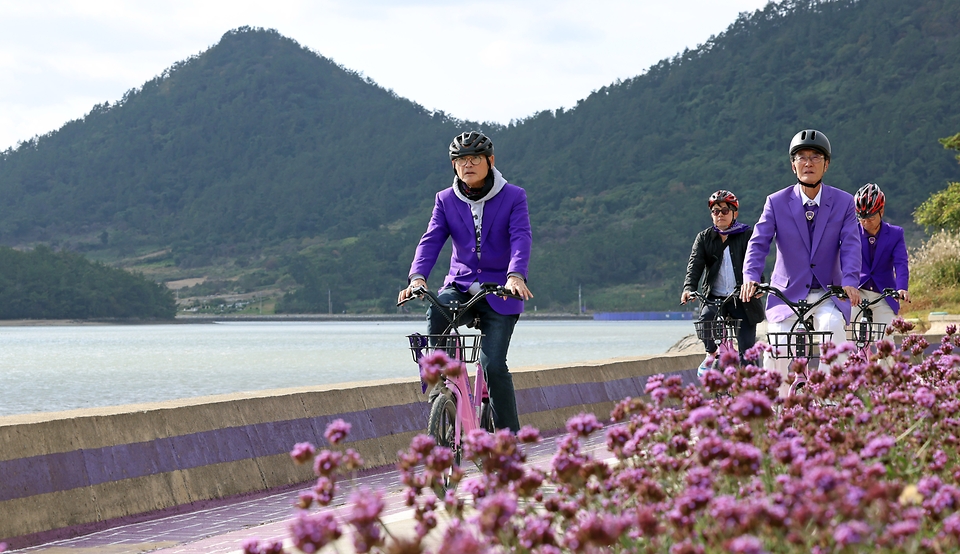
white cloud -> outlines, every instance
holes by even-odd
[[[271,2],[180,0],[154,3],[114,0],[106,1],[0,0],[0,149],[57,128],[69,120],[84,116],[95,103],[118,100],[126,90],[138,87],[171,65],[214,45],[226,31],[245,25],[274,29],[346,67],[363,73],[383,86],[430,109],[440,109],[462,119],[502,122],[522,118],[541,110],[570,107],[596,89],[618,80],[633,77],[660,60],[702,43],[731,24],[740,12],[762,8],[764,0],[678,0],[668,3],[639,0],[597,0],[590,2],[563,0],[490,0],[472,5],[435,0],[329,0],[313,1],[275,0]]]

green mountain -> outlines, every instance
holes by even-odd
[[[452,180],[445,147],[454,134],[480,126],[495,139],[501,172],[528,191],[536,243],[530,283],[540,309],[574,306],[581,284],[588,309],[673,309],[694,234],[709,223],[704,200],[715,188],[730,188],[741,197],[741,220],[755,222],[765,195],[792,182],[785,149],[796,130],[817,127],[829,136],[836,152],[826,182],[851,191],[866,182],[878,182],[888,194],[887,220],[909,226],[913,209],[956,176],[957,166],[936,141],[960,129],[960,3],[943,0],[789,0],[740,17],[724,32],[632,79],[601,88],[569,110],[546,111],[509,126],[479,125],[428,111],[272,31],[244,28],[229,32],[211,50],[179,63],[114,104],[98,105],[85,117],[0,155],[0,244],[17,246],[47,243],[114,264],[132,266],[161,280],[210,275],[237,289],[292,287],[279,308],[290,311],[390,310],[432,206],[433,194]]]

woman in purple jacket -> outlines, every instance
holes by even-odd
[[[448,148],[455,177],[451,186],[437,193],[434,209],[426,231],[419,242],[409,273],[409,286],[400,292],[398,301],[411,297],[414,287],[424,287],[444,244],[450,239],[452,243],[451,267],[438,296],[445,303],[456,300],[462,303],[480,290],[480,283],[497,282],[526,301],[534,296],[526,285],[532,238],[525,191],[520,187],[507,183],[495,166],[493,142],[481,132],[473,131],[456,136]],[[523,300],[488,296],[468,312],[464,320],[479,317],[479,330],[483,333],[480,360],[487,378],[494,414],[494,426],[516,432],[520,429],[513,381],[506,364],[507,352],[514,328],[523,310]],[[442,333],[448,323],[444,316],[432,307],[428,311],[428,334]]]
[[[875,300],[885,288],[895,288],[903,300],[909,302],[908,284],[909,280],[908,256],[902,228],[883,221],[885,195],[877,184],[868,183],[859,189],[855,196],[855,207],[860,226],[862,260],[859,287],[861,293],[868,300]],[[899,312],[900,305],[897,300],[887,297],[885,302],[879,302],[872,307],[875,322],[889,324]]]

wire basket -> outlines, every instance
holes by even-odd
[[[848,340],[856,343],[861,347],[874,343],[884,338],[886,323],[860,322],[854,322],[847,331]]]
[[[768,343],[773,349],[771,353],[773,358],[781,359],[786,358],[790,359],[802,357],[812,360],[820,358],[820,345],[831,340],[833,332],[828,331],[794,331],[790,332],[767,332]]]
[[[698,321],[694,322],[696,333],[698,339],[719,342],[736,339],[742,321],[738,319],[722,319],[720,320],[714,320]]]
[[[445,352],[450,358],[459,360],[465,363],[474,363],[479,359],[482,334],[459,334],[455,335],[445,334],[414,334],[407,337],[410,343],[410,348],[414,362],[418,362],[421,357],[439,350]]]

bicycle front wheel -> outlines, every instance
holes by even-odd
[[[432,402],[428,424],[427,433],[435,440],[438,445],[451,449],[454,457],[454,464],[459,466],[461,462],[461,449],[456,440],[456,424],[457,410],[456,401],[449,389],[444,388]]]

